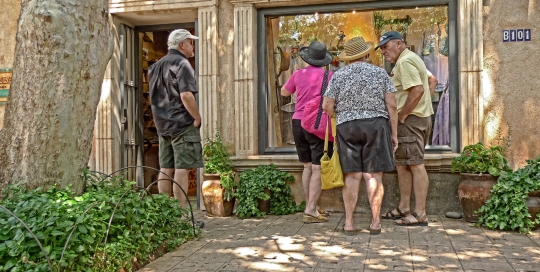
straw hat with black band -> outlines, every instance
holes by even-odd
[[[327,49],[326,45],[322,43],[317,41],[313,41],[308,47],[303,47],[299,50],[299,54],[302,59],[307,63],[313,66],[323,67],[331,63],[333,58],[331,54]]]
[[[373,51],[374,44],[371,42],[367,42],[361,37],[356,37],[347,41],[344,46],[344,50],[339,54],[338,59],[345,61],[349,61],[359,59],[369,54]]]

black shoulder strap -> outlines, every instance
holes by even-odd
[[[323,100],[324,100],[322,96],[323,96],[325,92],[328,85],[328,78],[329,72],[330,71],[326,70],[323,78],[323,82],[322,83],[320,96],[321,96],[318,112],[315,124],[314,125],[314,129],[318,129],[320,124],[320,121],[322,116],[323,110],[322,111]]]

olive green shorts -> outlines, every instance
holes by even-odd
[[[199,130],[193,126],[189,126],[185,132],[177,136],[159,136],[159,162],[161,168],[190,169],[188,168],[199,168],[203,167],[202,151],[201,138]]]

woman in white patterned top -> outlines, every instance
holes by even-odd
[[[396,90],[390,78],[382,68],[369,64],[369,54],[373,49],[373,44],[366,43],[362,37],[357,37],[348,41],[344,46],[344,50],[339,56],[340,60],[349,61],[349,65],[337,71],[332,78],[324,96],[323,108],[331,117],[335,112],[337,119],[337,141],[342,170],[345,175],[345,184],[342,190],[346,214],[346,219],[342,230],[347,234],[355,234],[353,215],[358,197],[359,184],[363,177],[366,182],[366,189],[372,213],[372,221],[369,228],[371,234],[377,234],[381,233],[380,216],[380,210],[384,193],[384,188],[382,182],[382,172],[394,171],[393,154],[397,147],[397,108],[394,94]]]

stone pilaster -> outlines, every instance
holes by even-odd
[[[198,9],[198,34],[200,38],[196,49],[199,59],[198,76],[199,98],[200,111],[202,116],[203,121],[201,130],[203,138],[206,133],[211,137],[215,134],[216,124],[218,120],[219,104],[219,98],[217,80],[218,74],[217,41],[218,19],[218,8],[214,6],[212,7],[202,8]]]
[[[257,55],[256,48],[256,28],[257,24],[256,17],[256,9],[250,4],[245,5],[235,5],[234,10],[234,59],[236,60],[234,68],[235,108],[235,130],[237,134],[235,142],[236,156],[244,156],[257,154],[257,143],[258,139],[257,126],[257,78],[256,73],[257,69],[256,60]]]
[[[458,20],[459,46],[460,76],[460,93],[461,141],[462,147],[466,145],[475,143],[483,140],[484,130],[483,118],[484,118],[482,102],[483,102],[481,74],[483,67],[483,55],[482,0],[459,0],[459,22]]]

